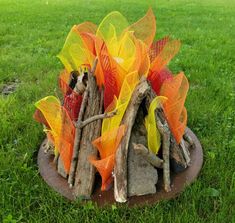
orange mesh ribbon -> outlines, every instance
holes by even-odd
[[[181,140],[185,130],[187,121],[187,112],[185,107],[184,106],[185,101],[187,93],[189,88],[189,84],[187,79],[185,75],[181,72],[172,79],[167,80],[163,83],[161,91],[161,95],[162,95],[168,98],[168,99],[164,104],[163,106],[166,117],[171,130],[178,144]]]
[[[121,125],[121,126],[103,134],[102,136],[93,141],[93,145],[98,149],[100,156],[100,160],[95,159],[97,158],[91,157],[90,156],[89,161],[96,167],[102,178],[102,185],[101,190],[106,190],[110,187],[109,186],[112,181],[112,173],[114,166],[115,154],[123,136],[124,136],[126,129],[125,125]]]

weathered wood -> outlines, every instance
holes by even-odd
[[[138,109],[140,105],[140,104],[147,94],[150,89],[150,87],[146,80],[147,79],[141,79],[140,83],[137,85],[133,93],[121,123],[122,124],[126,125],[127,127],[126,133],[121,142],[117,150],[115,159],[114,176],[114,196],[116,201],[119,202],[126,202],[127,200],[127,157],[130,138],[132,129]]]
[[[170,154],[169,156],[170,150],[170,130],[168,126],[167,121],[164,119],[163,118],[161,109],[157,109],[157,118],[156,120],[158,129],[161,135],[162,139],[162,147],[163,165],[163,178],[164,190],[167,192],[171,191],[170,182]]]
[[[69,175],[68,180],[69,186],[72,187],[74,183],[75,174],[78,160],[78,156],[79,152],[80,142],[81,138],[82,130],[81,128],[76,128],[75,135],[73,150],[72,160],[71,163]],[[79,114],[78,115],[78,121],[81,121],[83,118],[85,110],[87,104],[88,96],[88,89],[87,87],[83,95],[83,98]]]
[[[81,197],[85,199],[89,199],[92,193],[95,177],[95,173],[96,171],[94,167],[87,159],[91,156],[97,156],[97,150],[93,146],[91,142],[100,136],[101,128],[102,123],[100,119],[99,120],[92,122],[84,127],[82,130],[82,135],[79,153],[78,158],[78,163],[75,176],[74,192],[76,197]],[[103,113],[103,95],[101,95],[104,90],[100,91],[97,86],[95,77],[92,72],[88,74],[88,81],[87,85],[88,89],[88,101],[84,118],[85,120],[89,118]],[[76,128],[79,129],[81,128]]]
[[[155,167],[159,168],[163,168],[163,160],[158,157],[143,145],[141,144],[139,144],[133,143],[133,147],[136,154],[139,154],[143,156],[149,163]]]
[[[80,122],[77,122],[75,126],[77,127],[75,128],[84,128],[84,127],[92,122],[96,121],[100,119],[110,118],[116,115],[117,113],[116,109],[115,111],[113,111],[109,113],[107,113],[96,115],[85,120]]]
[[[184,140],[189,144],[189,147],[194,148],[195,148],[195,144],[191,137],[190,136],[186,130],[183,136]]]
[[[74,144],[73,149],[73,153],[72,158],[69,175],[68,180],[69,186],[72,187],[74,183],[75,177],[76,167],[77,169],[78,157],[79,152],[81,137],[82,133],[82,129],[81,128],[77,128],[75,132]],[[83,97],[82,102],[78,116],[77,122],[81,122],[83,119],[84,115],[88,100],[88,92],[89,90],[87,86],[86,85],[87,83],[83,79],[87,79],[83,77],[82,81],[81,79],[80,85],[78,82],[75,87],[75,91],[78,93],[83,94]],[[94,73],[95,70],[97,65],[97,59],[95,59],[91,72],[92,73]],[[84,89],[85,86],[85,91]]]
[[[187,165],[188,167],[190,164],[191,159],[190,158],[190,154],[188,148],[186,147],[184,139],[182,137],[181,143],[180,141],[180,146],[182,150],[183,154],[184,157]]]

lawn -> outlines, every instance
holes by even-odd
[[[17,87],[15,92],[6,96],[0,95],[0,221],[7,222],[229,222],[235,222],[235,82],[235,37],[235,2],[227,0],[207,0],[203,1],[169,0],[150,1],[138,0],[106,0],[66,1],[58,0],[28,1],[24,0],[18,1],[0,0],[0,93],[4,89],[6,84],[16,82]],[[156,39],[169,35],[182,41],[182,46],[180,52],[170,64],[170,68],[176,73],[183,70],[190,81],[190,90],[187,98],[186,105],[188,112],[188,126],[196,133],[202,144],[204,151],[204,164],[198,180],[189,187],[175,200],[164,201],[150,207],[129,209],[125,205],[121,207],[115,206],[100,209],[91,203],[82,206],[79,201],[71,203],[49,188],[39,175],[36,163],[37,150],[43,138],[42,127],[33,120],[32,116],[35,109],[34,102],[46,95],[58,95],[57,78],[62,66],[60,62],[56,56],[62,47],[68,32],[73,25],[88,20],[98,24],[107,13],[113,10],[118,10],[126,16],[133,22],[144,15],[150,5],[152,7],[157,18],[157,32]]]

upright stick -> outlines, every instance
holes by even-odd
[[[76,128],[74,143],[72,160],[69,174],[68,181],[70,187],[72,187],[74,183],[75,173],[77,165],[78,160],[78,156],[79,152],[81,138],[82,132],[82,128]],[[88,86],[87,86],[83,94],[83,98],[80,110],[78,116],[77,122],[82,122],[85,111],[87,105],[88,97]],[[91,72],[95,72],[94,71],[96,68],[97,62],[97,58],[95,61]]]
[[[127,126],[127,130],[125,135],[122,140],[117,150],[115,159],[114,176],[114,192],[115,200],[118,202],[126,202],[127,200],[127,158],[129,143],[130,138],[133,125],[134,124],[138,109],[140,105],[140,104],[147,94],[150,89],[150,87],[147,82],[146,80],[142,80],[136,87],[133,93],[121,123]]]
[[[96,157],[98,152],[97,151],[92,144],[92,141],[100,136],[102,121],[103,120],[99,119],[98,120],[91,122],[85,126],[82,130],[82,134],[79,152],[78,157],[78,164],[76,170],[75,177],[74,192],[75,196],[84,198],[85,199],[89,199],[92,193],[95,177],[96,170],[94,166],[88,161],[89,157],[94,156]],[[88,100],[84,117],[85,120],[89,119],[94,116],[102,114],[103,110],[103,90],[104,89],[100,90],[97,85],[94,73],[95,69],[95,65],[92,70],[88,74],[88,80],[87,84],[88,90]]]

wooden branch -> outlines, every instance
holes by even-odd
[[[72,187],[74,183],[75,173],[78,161],[78,157],[80,145],[81,137],[82,133],[82,129],[80,128],[76,128],[74,143],[72,160],[71,163],[69,175],[68,180],[69,186]],[[87,85],[83,94],[83,98],[82,102],[78,116],[78,122],[81,122],[83,118],[87,104],[88,100],[88,87]],[[97,64],[97,59],[95,59],[92,70],[92,72],[94,72],[96,68]]]
[[[139,154],[143,156],[149,163],[155,167],[159,168],[163,168],[163,160],[161,159],[148,149],[142,144],[131,143],[133,144],[133,147],[136,154]]]
[[[195,144],[191,137],[188,133],[186,130],[183,136],[184,139],[187,143],[188,141],[189,147],[194,148],[195,148]]]
[[[165,119],[164,121],[163,118],[162,113],[160,109],[157,109],[157,126],[160,133],[162,137],[162,145],[163,163],[163,176],[164,190],[167,192],[171,191],[170,182],[170,154],[169,156],[170,150],[170,131],[167,123]]]
[[[170,182],[170,144],[171,132],[167,122],[162,108],[160,107],[155,110],[155,116],[157,127],[161,135],[162,139],[162,145],[163,165],[163,176],[164,190],[167,192],[171,191]],[[147,96],[146,101],[146,108],[148,109],[152,101],[156,96],[152,89],[151,90]]]
[[[84,128],[84,127],[92,122],[96,121],[100,119],[110,118],[116,115],[117,114],[117,110],[115,110],[109,113],[107,113],[96,115],[94,115],[94,116],[87,119],[83,121],[79,122],[77,122],[75,126],[77,127],[75,128]]]
[[[122,124],[126,125],[127,127],[126,133],[121,142],[117,150],[115,158],[114,177],[114,192],[115,200],[118,202],[126,202],[127,200],[127,157],[130,138],[132,129],[138,109],[140,105],[140,104],[147,94],[150,89],[150,87],[145,78],[144,77],[136,87],[133,93],[125,113],[121,123]]]
[[[180,147],[182,148],[183,155],[187,164],[188,167],[190,164],[191,159],[190,158],[190,154],[188,150],[185,145],[185,144],[183,137],[180,143]]]
[[[77,165],[78,159],[79,150],[81,137],[82,131],[82,129],[80,128],[76,128],[75,135],[73,150],[72,160],[71,163],[69,175],[68,180],[69,186],[72,187],[74,182],[75,173]],[[83,98],[80,110],[78,116],[78,122],[82,120],[84,115],[84,114],[88,99],[88,89],[87,87],[83,95]]]
[[[97,156],[97,150],[93,146],[91,142],[100,136],[102,120],[100,119],[92,122],[86,125],[82,130],[82,135],[78,157],[78,163],[75,176],[74,193],[76,197],[81,197],[85,199],[89,199],[92,194],[96,171],[94,167],[87,159],[91,156]],[[84,120],[88,119],[92,117],[103,113],[103,90],[100,91],[96,83],[96,80],[94,74],[95,68],[97,61],[93,67],[92,71],[88,73],[88,80],[87,85],[89,94],[88,97],[88,101],[87,105]],[[76,128],[81,129],[82,128]]]

